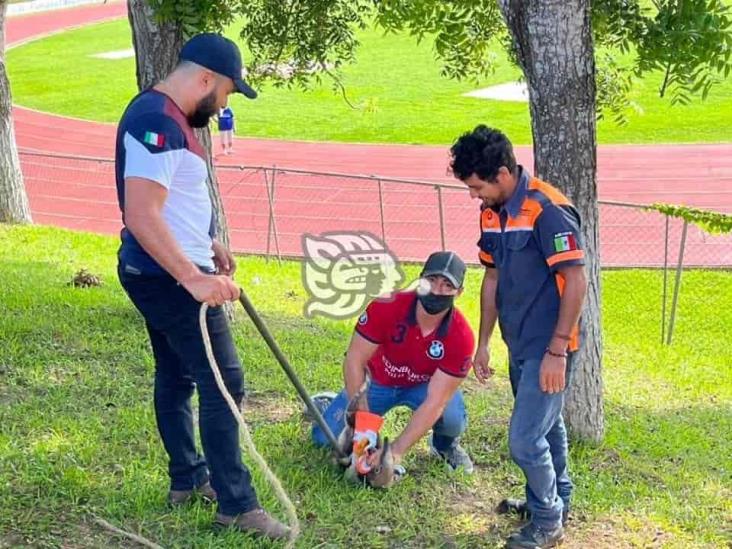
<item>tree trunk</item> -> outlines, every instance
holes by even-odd
[[[128,0],[128,15],[136,58],[136,73],[138,89],[142,90],[150,87],[162,80],[172,71],[177,62],[178,54],[184,43],[181,27],[172,22],[158,22],[153,8],[148,0]]]
[[[5,45],[5,23],[8,3],[7,0],[0,0],[0,60],[4,61]]]
[[[538,177],[557,185],[574,203],[581,215],[589,284],[586,304],[582,316],[584,343],[575,360],[572,383],[567,395],[565,416],[571,432],[583,438],[599,442],[604,433],[601,356],[602,349],[597,191],[596,178],[596,139],[595,70],[589,0],[501,0],[501,8],[514,41],[514,46],[528,84],[535,162],[534,170]]]
[[[166,77],[176,67],[179,52],[185,41],[180,26],[172,22],[161,23],[156,20],[155,13],[148,0],[128,0],[128,15],[136,58],[137,87],[142,90],[150,87]],[[209,176],[207,182],[216,218],[217,230],[217,238],[228,247],[229,243],[228,228],[212,159],[212,146],[209,128],[196,131],[196,135],[208,153],[207,162]]]
[[[208,188],[216,218],[216,225],[217,239],[221,242],[228,248],[230,243],[227,220],[224,209],[222,198],[219,189],[212,158],[212,152],[213,148],[210,130],[207,127],[202,129],[196,129],[196,134],[201,144],[209,153],[206,160],[209,177],[207,182]]]
[[[17,148],[12,117],[12,101],[9,81],[4,60],[4,48],[5,24],[7,4],[6,0],[0,0],[0,222],[27,223],[32,222],[29,204],[24,185]]]

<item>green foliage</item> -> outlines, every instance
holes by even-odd
[[[729,7],[721,0],[654,0],[652,7],[645,7],[639,0],[599,0],[593,3],[593,28],[596,44],[616,50],[622,54],[634,53],[635,59],[632,76],[639,77],[652,72],[658,72],[664,75],[658,90],[661,97],[670,91],[672,104],[689,104],[692,95],[699,95],[705,99],[713,85],[729,75],[732,65],[730,58],[732,51],[732,20],[729,15]]]
[[[458,79],[470,78],[474,80],[492,73],[495,67],[494,41],[498,38],[507,38],[505,26],[498,4],[495,0],[459,0],[451,2],[438,2],[431,0],[386,0],[378,3],[378,10],[375,21],[381,27],[391,32],[407,30],[420,41],[428,37],[434,39],[434,52],[443,62],[442,74],[447,77]]]
[[[278,85],[306,87],[320,82],[324,73],[334,80],[334,89],[344,94],[339,71],[342,65],[353,62],[359,44],[354,31],[366,28],[372,21],[387,32],[407,30],[419,41],[431,37],[435,55],[442,61],[442,74],[448,78],[476,80],[491,74],[496,67],[492,45],[501,42],[509,56],[516,60],[498,3],[493,0],[380,0],[259,0],[245,1],[209,0],[150,0],[161,19],[179,22],[187,35],[201,30],[220,29],[236,15],[243,17],[242,37],[252,54],[255,71],[252,80],[271,79]],[[653,0],[652,7],[641,0],[596,0],[591,5],[594,42],[606,50],[598,57],[597,102],[599,116],[608,113],[618,124],[626,123],[628,109],[635,106],[628,97],[634,79],[651,72],[658,72],[664,75],[659,87],[660,97],[671,91],[671,103],[688,104],[692,95],[707,97],[712,86],[732,71],[732,22],[727,5],[721,0]],[[619,58],[630,53],[635,62],[627,67],[619,63]],[[282,63],[288,66],[285,77],[277,69]]]
[[[672,103],[688,104],[691,95],[701,93],[702,98],[706,98],[712,85],[722,76],[727,77],[732,69],[730,58],[732,51],[732,21],[729,16],[729,9],[719,0],[666,0],[658,3],[658,12],[638,41],[638,61],[635,72],[639,75],[652,71],[663,71],[665,75],[659,93],[662,97],[668,89],[672,91]]]
[[[595,0],[592,4],[592,18],[593,36],[596,48],[603,46],[617,48],[624,53],[630,53],[633,42],[643,34],[646,23],[645,15],[647,11],[642,8],[639,0]]]
[[[226,0],[147,0],[154,9],[157,17],[160,22],[168,21],[180,24],[184,37],[188,38],[199,33],[209,31],[221,31],[233,21],[236,4]]]
[[[604,119],[608,114],[618,126],[628,124],[628,112],[631,107],[638,112],[643,112],[638,104],[630,99],[630,93],[633,86],[632,74],[617,62],[617,55],[606,50],[596,54],[597,61],[596,74],[597,102],[596,106],[599,120]]]
[[[240,35],[253,56],[251,63],[254,69],[251,79],[256,82],[268,77],[278,85],[308,87],[312,81],[320,83],[323,72],[338,80],[339,68],[345,63],[353,63],[359,43],[355,35],[355,29],[364,29],[371,10],[371,3],[366,0],[352,0],[337,2],[326,0],[303,1],[295,0],[253,0],[240,3],[238,12],[244,22]],[[288,69],[284,75],[277,69],[283,65]]]
[[[432,144],[445,145],[478,121],[495,124],[507,133],[516,145],[531,143],[529,109],[526,103],[480,99],[462,96],[467,92],[498,83],[514,81],[522,74],[506,57],[500,43],[494,43],[492,52],[496,59],[495,74],[477,83],[440,78],[441,63],[435,59],[429,35],[419,44],[405,32],[384,34],[373,27],[355,33],[359,41],[358,62],[342,67],[341,76],[350,100],[360,108],[355,112],[345,104],[340,95],[331,93],[329,77],[306,94],[297,89],[275,88],[272,83],[261,83],[259,98],[254,102],[238,95],[229,98],[238,116],[237,134],[241,136],[320,141]],[[127,102],[136,92],[134,58],[111,60],[94,57],[101,52],[131,48],[129,22],[121,19],[65,32],[12,49],[8,52],[7,65],[13,86],[14,101],[23,106],[58,114],[111,123],[116,123]],[[619,127],[609,114],[598,123],[598,143],[677,143],[728,142],[732,137],[728,126],[719,122],[732,119],[732,78],[713,88],[706,102],[697,97],[692,104],[682,108],[671,106],[669,101],[658,97],[661,74],[655,74],[634,80],[629,99],[639,107],[623,112],[630,123]],[[48,79],[48,58],[54,58],[54,69],[60,74],[75,74],[73,79]],[[226,35],[237,41],[241,24],[237,19],[226,31]],[[250,55],[244,50],[245,61],[249,61]],[[618,83],[607,77],[611,86]]]
[[[686,222],[694,224],[711,234],[724,234],[732,232],[732,216],[724,213],[700,209],[692,207],[675,205],[660,203],[655,203],[644,209],[651,211],[657,211],[671,217],[684,219]]]

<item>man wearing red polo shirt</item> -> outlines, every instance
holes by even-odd
[[[408,424],[391,445],[396,463],[421,438],[432,428],[429,445],[433,454],[442,458],[453,470],[461,468],[468,474],[473,472],[472,460],[459,444],[459,438],[466,428],[467,417],[460,385],[471,369],[474,338],[471,328],[463,315],[453,305],[454,299],[462,293],[466,266],[454,252],[436,252],[429,257],[421,274],[424,290],[399,292],[387,300],[378,299],[372,302],[358,320],[346,357],[344,367],[345,388],[330,404],[324,412],[324,419],[337,437],[344,426],[344,414],[348,403],[362,385],[368,372],[371,378],[365,400],[369,411],[381,415],[402,404],[415,411]],[[313,429],[313,441],[323,447],[329,443],[317,424]]]

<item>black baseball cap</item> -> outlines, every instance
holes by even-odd
[[[203,33],[192,37],[183,46],[179,55],[179,60],[192,62],[233,80],[236,91],[243,94],[252,100],[257,97],[257,92],[248,85],[243,79],[241,54],[236,44],[231,40],[215,33]]]
[[[425,263],[421,276],[424,277],[435,275],[440,275],[446,278],[457,288],[462,288],[466,271],[466,265],[458,255],[450,251],[439,251],[431,254]]]

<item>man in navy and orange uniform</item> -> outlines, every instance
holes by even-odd
[[[474,364],[477,378],[484,382],[493,372],[490,366],[489,342],[497,318],[509,352],[509,374],[515,401],[509,429],[509,446],[512,457],[526,476],[526,502],[504,501],[503,508],[514,508],[530,517],[530,523],[508,538],[508,548],[552,547],[561,541],[573,487],[567,470],[567,437],[562,415],[564,395],[572,353],[579,348],[578,322],[587,286],[578,212],[564,195],[554,187],[529,175],[525,168],[517,165],[510,142],[501,132],[482,125],[460,137],[451,149],[451,167],[454,175],[469,187],[471,198],[481,198],[479,256],[485,270],[481,293],[481,322]]]
[[[345,388],[330,404],[324,414],[324,418],[336,437],[344,427],[344,414],[348,403],[362,385],[368,372],[371,378],[366,397],[368,411],[382,415],[397,406],[405,405],[414,411],[409,423],[392,444],[393,455],[397,463],[408,450],[432,428],[433,433],[429,441],[431,452],[440,457],[453,469],[461,468],[467,473],[472,473],[473,465],[467,453],[459,444],[459,438],[466,428],[467,418],[460,385],[471,369],[475,338],[466,319],[453,305],[454,298],[462,293],[466,266],[454,252],[436,252],[429,257],[421,274],[424,285],[423,289],[396,293],[391,299],[378,299],[372,302],[358,320],[346,356],[344,367]],[[326,446],[328,442],[320,428],[313,427],[313,438],[317,445]],[[380,458],[377,452],[371,459],[375,462]]]

